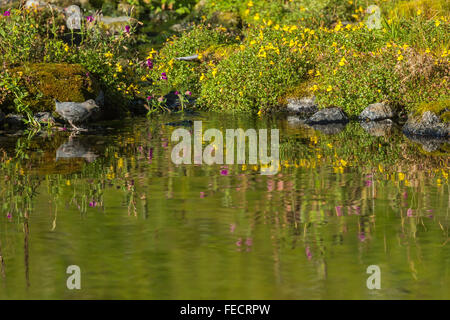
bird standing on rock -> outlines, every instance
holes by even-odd
[[[68,102],[61,102],[55,101],[56,107],[55,109],[57,113],[73,127],[77,131],[85,130],[75,126],[74,123],[82,123],[89,119],[93,114],[99,110],[99,108],[94,100],[90,99],[82,103]]]

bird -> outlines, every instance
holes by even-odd
[[[67,159],[82,158],[89,162],[93,162],[98,156],[97,154],[90,150],[88,146],[85,145],[78,139],[72,134],[69,137],[68,141],[61,145],[56,151],[56,161],[63,159]]]
[[[94,100],[90,99],[82,103],[70,102],[61,102],[55,101],[56,106],[55,111],[65,120],[77,131],[85,131],[85,129],[78,128],[74,123],[82,123],[89,119],[95,112],[99,111],[99,108]]]

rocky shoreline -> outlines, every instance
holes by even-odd
[[[384,103],[377,103],[369,105],[361,112],[359,116],[353,119],[349,118],[342,109],[336,107],[319,109],[315,97],[308,97],[299,99],[292,98],[288,100],[286,110],[289,115],[291,123],[299,123],[330,134],[336,133],[342,130],[347,122],[352,121],[359,121],[364,129],[372,135],[379,136],[390,131],[393,126],[398,126],[402,127],[402,132],[407,136],[423,139],[431,139],[448,140],[450,136],[450,123],[442,121],[438,115],[431,111],[426,111],[421,114],[410,113],[406,121],[400,118],[388,104]]]

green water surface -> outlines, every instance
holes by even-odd
[[[333,136],[299,126],[283,118],[256,118],[200,113],[182,118],[203,121],[204,129],[276,128],[280,130],[281,172],[272,176],[261,176],[258,165],[174,165],[171,160],[171,132],[178,127],[164,124],[181,120],[181,115],[165,115],[150,119],[131,119],[119,124],[110,123],[98,129],[72,137],[65,131],[33,135],[0,133],[0,299],[377,299],[450,299],[450,285],[448,144],[444,143],[428,153],[421,145],[406,138],[396,129],[384,136],[371,136],[356,122]],[[81,268],[81,290],[68,290],[66,269],[71,264]],[[368,290],[366,268],[375,264],[381,269],[381,290]]]

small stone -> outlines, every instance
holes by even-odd
[[[365,121],[377,121],[381,120],[390,119],[394,117],[394,114],[390,106],[384,103],[375,103],[370,105],[363,110],[359,116],[359,119]]]
[[[312,115],[318,111],[317,105],[314,96],[310,97],[296,98],[290,98],[287,100],[288,102],[286,109],[289,114],[293,114],[306,118]]]
[[[344,123],[348,122],[348,118],[344,112],[339,108],[334,107],[332,108],[325,108],[320,110],[311,116],[307,121],[308,124],[319,124],[340,123]]]
[[[55,123],[55,119],[54,118],[51,114],[50,112],[39,112],[35,114],[34,117],[35,120],[40,123],[48,123],[52,124]]]
[[[404,134],[409,135],[414,135],[435,137],[446,138],[450,135],[450,124],[441,122],[438,116],[434,113],[430,111],[426,111],[420,116],[410,115],[402,130]]]

